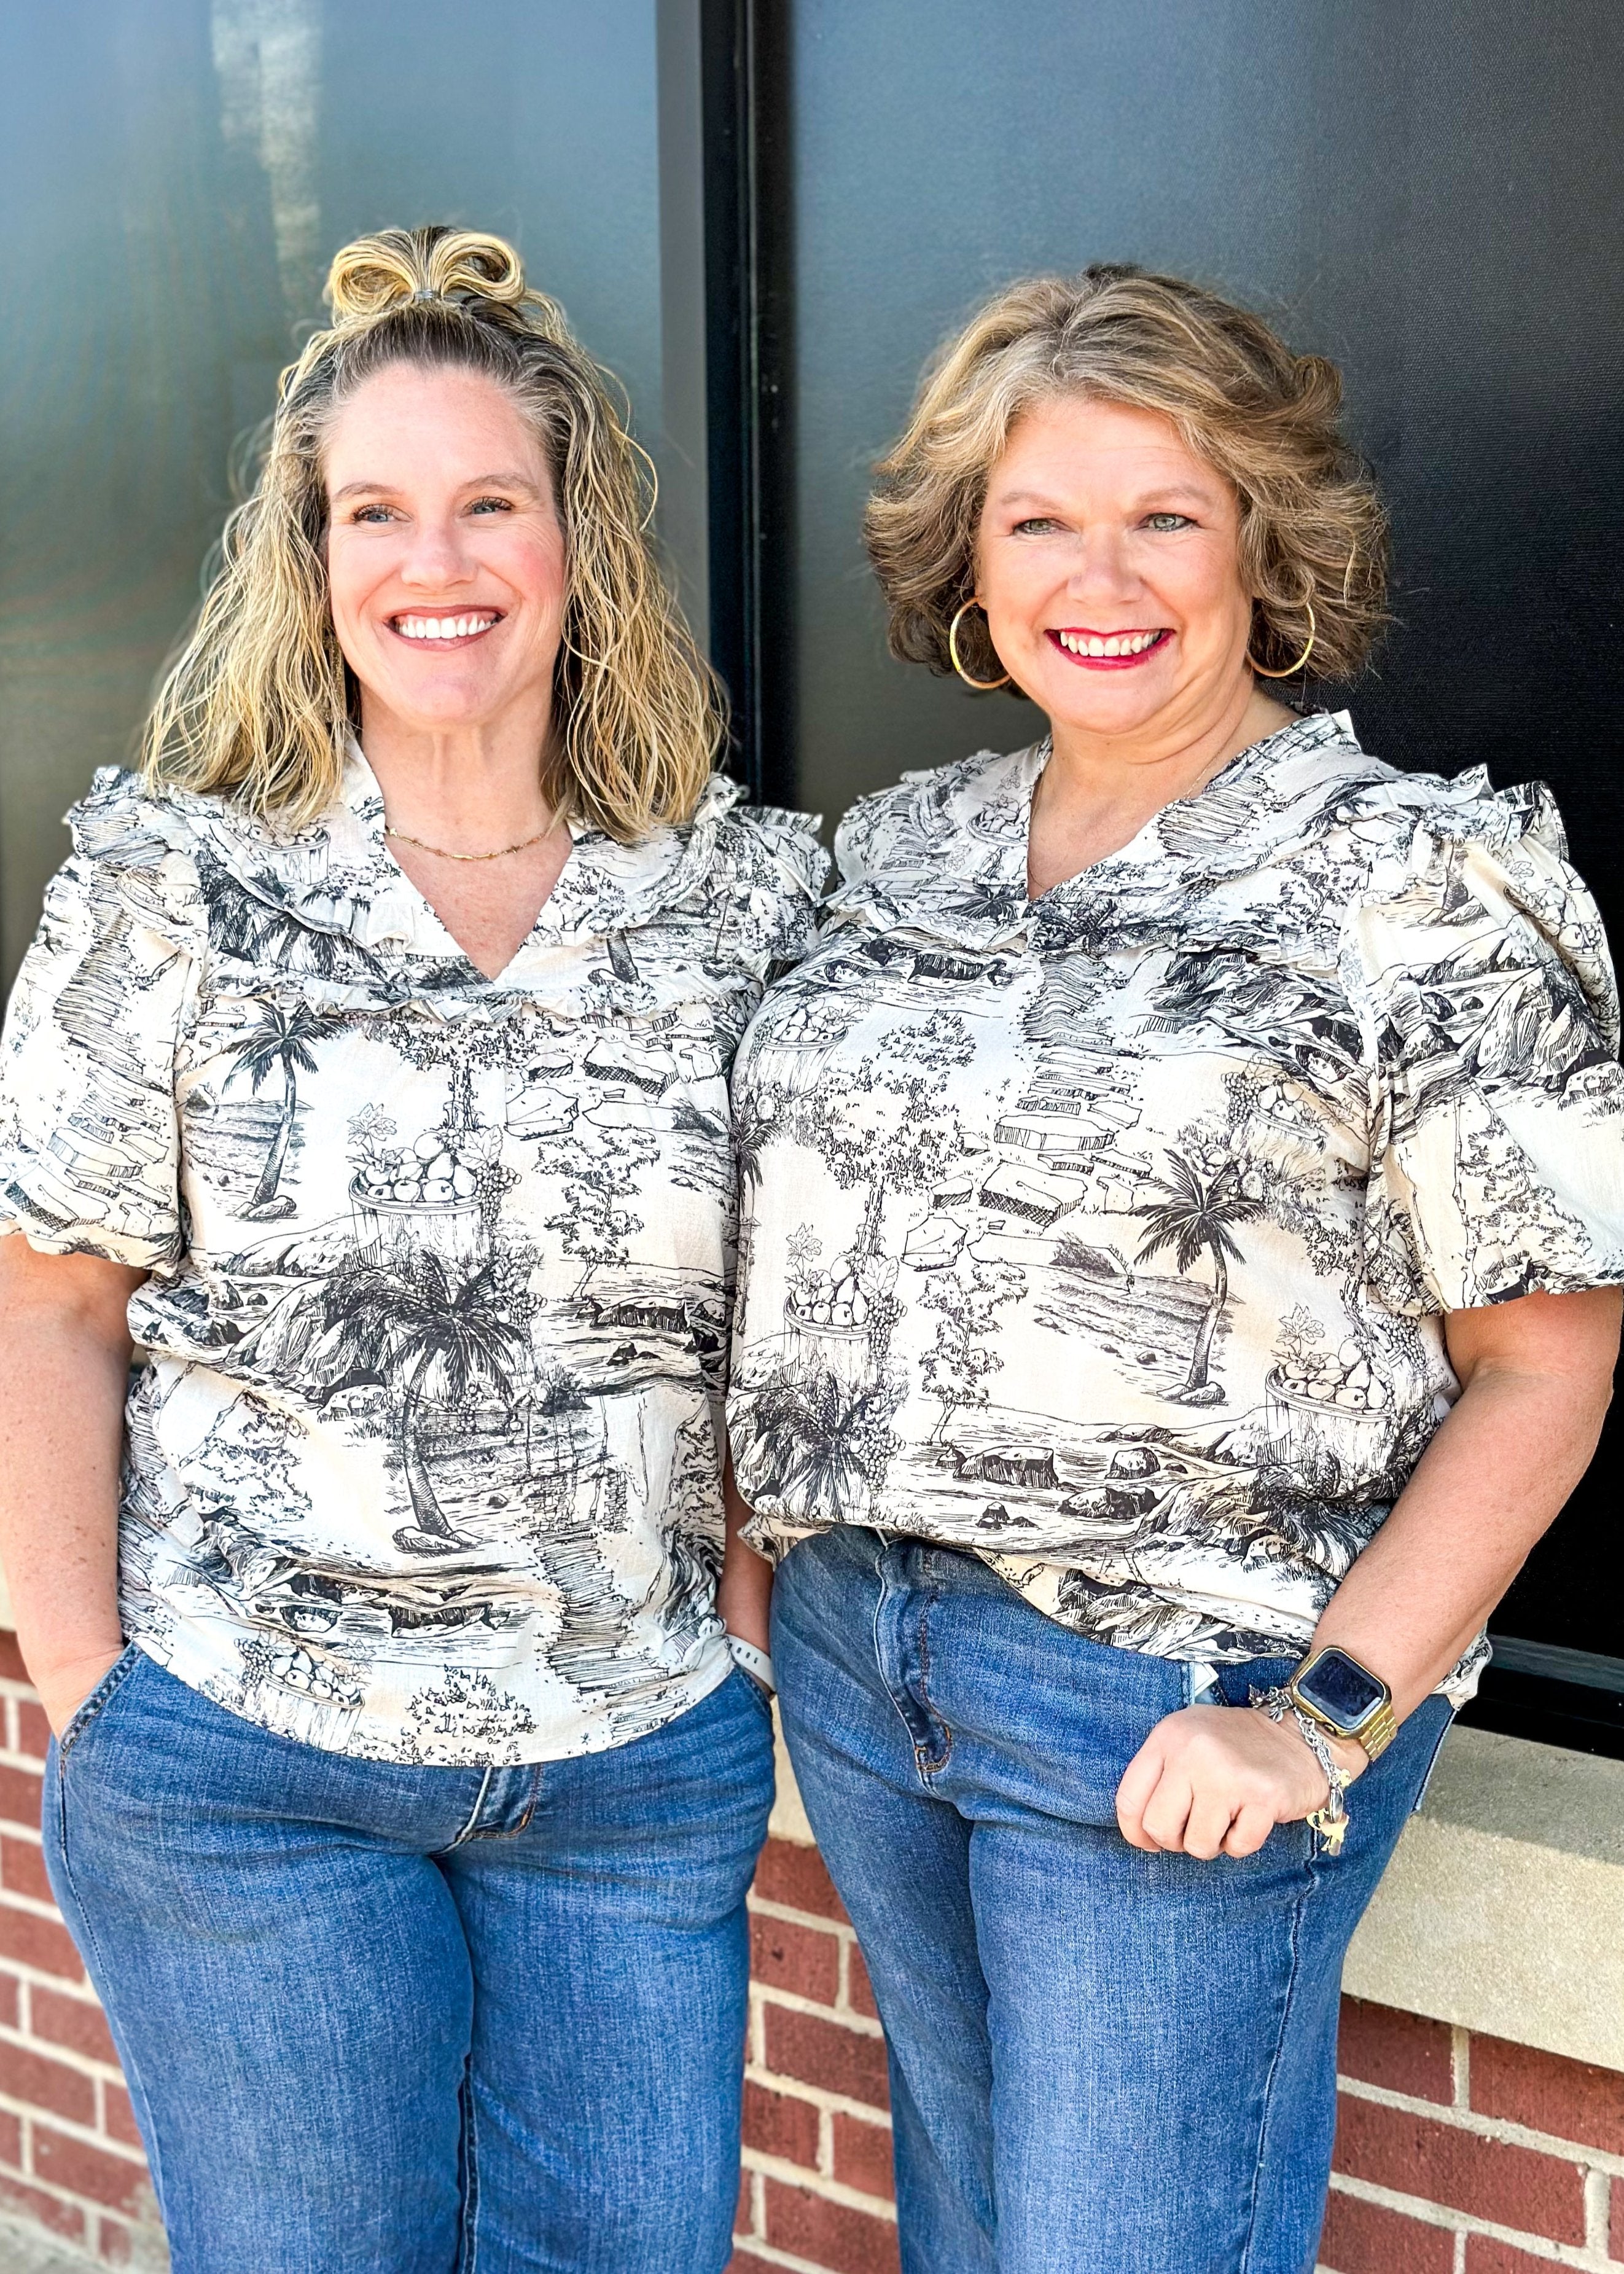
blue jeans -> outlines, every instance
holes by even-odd
[[[1131,1848],[1115,1826],[1114,1795],[1124,1769],[1157,1721],[1191,1701],[1194,1667],[1086,1641],[1032,1608],[974,1557],[844,1526],[793,1548],[774,1586],[773,1644],[783,1725],[811,1824],[863,1947],[889,2042],[904,2274],[1309,2274],[1321,2224],[1332,2146],[1338,1992],[1344,1950],[1424,1784],[1450,1716],[1442,1699],[1428,1699],[1350,1794],[1350,1829],[1341,1857],[1320,1856],[1305,1825],[1280,1826],[1254,1857],[1204,1861]],[[1284,1678],[1295,1658],[1218,1668],[1224,1700]]]
[[[487,1771],[366,1762],[271,1735],[208,1701],[132,1647],[76,1717],[47,1767],[44,1840],[53,1887],[108,2012],[134,2102],[178,2274],[720,2274],[728,2258],[736,2193],[748,1954],[744,1901],[771,1801],[771,1717],[761,1692],[739,1673],[670,1724],[620,1747],[582,1758]]]

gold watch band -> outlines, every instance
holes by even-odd
[[[1339,1728],[1307,1699],[1297,1693],[1295,1680],[1285,1686],[1294,1706],[1328,1735],[1341,1742],[1357,1742],[1372,1763],[1386,1751],[1396,1736],[1398,1726],[1390,1699],[1384,1698],[1360,1728],[1351,1732]]]

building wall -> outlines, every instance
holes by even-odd
[[[1335,2274],[1528,2274],[1557,2266],[1598,2273],[1624,2266],[1624,2074],[1351,1999],[1344,2004],[1337,2169],[1320,2262]],[[746,2164],[732,2274],[891,2274],[898,2263],[883,2036],[860,1950],[816,1849],[776,1836],[763,1852],[751,1900],[753,1980],[745,2109]],[[34,2227],[109,2266],[162,2264],[154,2201],[128,2099],[105,2022],[44,1879],[38,1826],[48,1728],[10,1634],[0,1634],[0,2216]]]

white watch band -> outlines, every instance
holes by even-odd
[[[741,1669],[761,1683],[770,1693],[776,1694],[777,1685],[771,1656],[757,1646],[730,1632],[726,1638],[728,1647],[734,1662]]]

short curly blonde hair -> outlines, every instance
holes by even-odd
[[[647,533],[654,501],[651,469],[629,435],[617,386],[574,339],[559,305],[527,286],[518,254],[500,237],[431,227],[380,232],[349,244],[334,260],[326,291],[334,316],[283,375],[258,486],[226,523],[222,562],[194,628],[161,686],[145,733],[144,771],[149,784],[227,794],[262,819],[296,829],[317,820],[338,791],[360,701],[332,626],[325,558],[327,508],[323,468],[325,438],[339,408],[367,379],[396,364],[476,371],[505,388],[535,430],[548,464],[567,550],[566,606],[554,679],[550,787],[562,810],[624,842],[690,817],[710,777],[727,723],[724,695],[661,578]]]
[[[905,433],[876,469],[876,486],[865,516],[865,542],[890,609],[890,648],[896,657],[950,673],[949,624],[975,589],[974,542],[989,475],[1019,418],[1039,403],[1073,393],[1160,413],[1173,421],[1187,448],[1232,484],[1240,503],[1239,569],[1255,606],[1250,652],[1261,666],[1279,673],[1303,652],[1313,619],[1315,675],[1345,681],[1358,673],[1386,621],[1387,523],[1368,471],[1339,432],[1340,373],[1323,357],[1294,355],[1261,320],[1199,285],[1124,266],[1100,264],[1074,278],[1041,277],[1014,284],[986,305],[929,366]],[[1002,671],[978,611],[960,628],[959,651],[972,677],[992,679]]]

